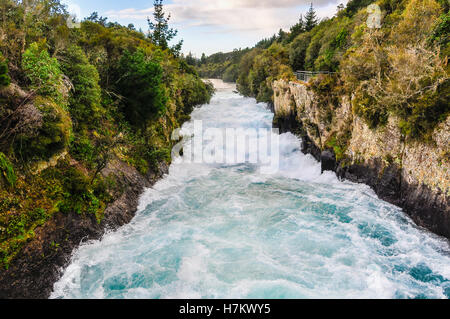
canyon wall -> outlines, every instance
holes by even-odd
[[[367,184],[372,187],[379,197],[402,208],[419,225],[427,228],[436,234],[450,238],[450,118],[437,126],[432,134],[432,141],[425,142],[409,140],[401,134],[397,118],[390,116],[387,124],[376,129],[370,129],[362,119],[353,114],[350,97],[340,96],[335,103],[325,103],[309,88],[308,83],[288,82],[281,80],[273,83],[274,97],[273,110],[275,114],[274,125],[284,132],[290,131],[302,138],[303,152],[311,154],[322,163],[322,170],[334,170],[340,178]]]

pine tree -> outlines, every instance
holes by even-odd
[[[279,42],[283,42],[283,40],[284,40],[286,36],[286,32],[284,32],[281,28],[278,33],[277,40]]]
[[[155,22],[148,18],[149,32],[148,36],[154,44],[159,46],[164,50],[169,48],[169,42],[176,36],[178,32],[176,29],[170,28],[168,23],[171,17],[170,13],[166,19],[163,9],[163,0],[154,0],[154,11],[153,15]],[[175,55],[179,55],[183,41],[182,39],[181,41],[171,48],[171,50]]]
[[[300,16],[299,22],[293,26],[291,27],[290,31],[289,42],[291,42],[300,34],[304,32],[305,32],[305,24],[302,13]]]
[[[318,23],[318,19],[312,3],[311,4],[310,8],[308,11],[305,17],[306,21],[305,26],[305,30],[308,31],[312,30]]]

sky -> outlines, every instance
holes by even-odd
[[[207,55],[221,51],[226,52],[241,48],[252,47],[260,40],[271,36],[281,28],[286,31],[297,22],[301,14],[306,12],[310,6],[311,0],[164,0],[164,11],[171,14],[170,26],[178,30],[178,36],[174,42],[180,39],[184,40],[182,52],[186,54],[190,52],[199,58],[203,52]],[[100,16],[106,17],[111,21],[126,25],[133,23],[137,29],[142,28],[143,32],[147,32],[147,17],[152,16],[153,8],[153,0],[135,0],[131,1],[117,0],[62,0],[61,2],[67,5],[70,12],[82,19],[96,10]],[[314,6],[320,18],[331,17],[335,14],[340,3],[345,5],[349,0],[312,0]]]

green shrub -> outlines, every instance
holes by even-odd
[[[353,108],[353,112],[357,115],[364,119],[369,128],[374,129],[381,125],[386,124],[388,119],[388,113],[386,107],[383,105],[379,105],[375,98],[367,93],[367,87],[362,86],[356,90],[352,102]]]
[[[225,71],[222,77],[223,81],[228,82],[236,82],[238,77],[238,65],[236,64],[231,64]]]
[[[22,67],[27,77],[31,82],[31,88],[43,96],[47,96],[53,98],[57,103],[63,105],[64,99],[61,88],[62,84],[62,75],[58,61],[54,58],[51,58],[47,50],[37,43],[32,43],[28,49],[23,53]]]
[[[104,110],[101,106],[101,89],[99,85],[99,75],[96,68],[90,64],[88,59],[80,47],[76,46],[70,46],[65,52],[62,58],[61,67],[65,75],[69,77],[73,85],[73,91],[69,99],[69,110],[72,117],[74,119],[75,129],[79,130],[83,127],[95,128],[99,123],[100,117],[104,114]]]
[[[181,95],[183,107],[183,111],[184,115],[189,116],[192,111],[196,105],[199,105],[209,103],[211,96],[211,88],[209,87],[196,76],[189,74],[183,74],[179,79],[177,86],[179,88]]]
[[[166,107],[167,97],[162,82],[163,70],[160,64],[148,58],[143,50],[139,49],[134,54],[126,50],[120,61],[116,76],[116,85],[118,93],[124,97],[121,109],[128,121],[132,124],[141,127],[146,126],[148,120],[162,114]]]
[[[289,54],[287,48],[278,43],[274,43],[266,50],[255,49],[244,56],[240,64],[239,77],[237,83],[238,90],[243,94],[247,96],[252,96],[256,98],[258,102],[271,102],[273,97],[272,81],[282,78],[288,80],[294,79],[293,71],[289,66]]]
[[[68,147],[72,131],[72,123],[67,111],[54,102],[42,97],[36,97],[34,103],[43,116],[42,126],[33,134],[21,134],[17,136],[14,145],[15,153],[21,158],[26,161],[42,160],[47,160],[56,154],[64,150]]]
[[[404,135],[414,138],[424,138],[428,140],[430,139],[430,134],[438,123],[445,121],[450,114],[450,108],[449,104],[450,98],[450,81],[448,80],[440,86],[438,88],[435,92],[429,91],[419,97],[410,107],[407,114],[401,114],[400,128],[401,128]]]
[[[82,134],[78,134],[72,143],[70,149],[71,155],[77,160],[87,164],[88,168],[93,168],[93,165],[95,157],[95,147],[90,139],[86,135]]]
[[[304,33],[295,38],[290,47],[289,56],[290,64],[293,70],[305,70],[305,64],[306,52],[309,45],[311,41],[311,37],[310,33]]]
[[[17,178],[15,174],[14,169],[11,163],[4,154],[0,152],[0,170],[4,179],[10,186],[14,186],[17,180]]]
[[[61,212],[66,213],[74,212],[78,214],[85,214],[83,213],[97,215],[104,205],[94,194],[94,192],[91,188],[89,178],[75,167],[64,167],[63,183],[64,199],[59,203],[58,207]]]
[[[446,56],[450,55],[450,12],[446,12],[448,13],[442,15],[437,22],[429,39],[429,43],[438,45],[441,49],[441,55],[445,57]]]
[[[0,88],[3,87],[7,86],[10,84],[11,80],[8,74],[8,67],[7,63],[3,58],[3,57],[0,52]]]

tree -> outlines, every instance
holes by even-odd
[[[188,52],[190,53],[186,56],[186,62],[188,65],[195,66],[197,65],[197,61],[195,57],[193,56],[192,52]]]
[[[31,44],[29,48],[24,52],[23,56],[22,67],[26,76],[31,81],[31,89],[42,95],[52,97],[57,103],[62,103],[63,95],[60,89],[62,84],[62,73],[60,69],[60,66],[56,58],[51,58],[45,46],[45,42],[35,43],[37,42]]]
[[[277,39],[279,39],[276,41],[280,42],[283,42],[286,37],[286,35],[287,35],[285,31],[284,31],[280,28],[279,32],[278,33]]]
[[[296,38],[292,43],[289,52],[290,64],[293,70],[305,70],[305,61],[307,49],[310,44],[311,40],[311,35],[308,33],[303,33]]]
[[[298,23],[291,27],[290,31],[289,42],[292,42],[297,36],[305,31],[305,23],[303,17],[303,15],[300,15],[300,18]]]
[[[122,110],[128,121],[132,124],[141,128],[145,128],[149,119],[156,116],[164,110],[167,99],[162,83],[162,79],[163,71],[161,66],[156,62],[149,60],[142,49],[139,49],[133,54],[126,50],[119,63],[117,86],[118,93],[123,97]]]
[[[83,51],[80,47],[74,45],[65,50],[61,63],[61,68],[64,73],[71,80],[73,87],[73,91],[69,99],[69,110],[71,115],[75,121],[75,129],[78,130],[85,126],[92,127],[98,126],[98,121],[104,111],[101,105],[101,89],[99,83],[100,78],[97,70],[94,66],[90,64],[88,59]]]
[[[305,17],[306,20],[305,25],[305,30],[307,31],[311,31],[318,23],[318,19],[312,3]]]
[[[85,21],[89,21],[100,24],[100,25],[105,26],[106,26],[107,18],[106,18],[99,16],[98,12],[93,12],[89,17],[85,18]]]
[[[6,61],[5,61],[0,52],[0,88],[7,86],[10,84],[10,78],[8,74],[8,67]]]
[[[148,38],[156,45],[160,46],[164,50],[169,48],[169,42],[176,36],[178,32],[176,29],[170,28],[168,23],[171,17],[170,13],[166,19],[163,9],[163,0],[154,0],[154,12],[153,14],[155,22],[151,21],[148,17],[149,33]],[[180,53],[183,40],[182,40],[170,49],[176,56]]]

